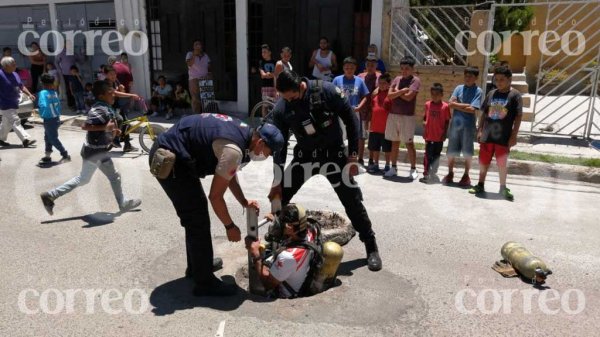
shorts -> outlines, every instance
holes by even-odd
[[[275,98],[277,97],[277,93],[276,88],[272,87],[262,87],[261,90],[262,99],[265,100],[269,98]]]
[[[395,114],[389,114],[387,119],[385,133],[385,139],[394,142],[400,142],[404,144],[412,143],[414,137],[416,125],[416,117],[413,115],[411,116]]]
[[[392,146],[391,141],[385,139],[385,135],[382,133],[378,133],[372,132],[369,134],[368,143],[368,150],[370,151],[381,152],[379,151],[386,152],[390,152]]]
[[[510,147],[492,143],[480,143],[479,161],[480,165],[490,165],[493,156],[495,156],[498,167],[507,167],[507,163],[510,150]]]
[[[472,157],[474,154],[474,145],[476,130],[475,126],[468,126],[460,125],[458,126],[450,126],[448,134],[448,144],[447,155],[453,157],[460,156],[461,152],[464,157]]]

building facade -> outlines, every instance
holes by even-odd
[[[75,32],[73,51],[88,54],[80,65],[82,76],[91,82],[100,65],[106,63],[108,55],[104,47],[115,51],[124,51],[127,44],[130,48],[129,59],[134,77],[133,91],[148,97],[151,93],[151,83],[158,75],[165,75],[171,82],[186,82],[187,70],[184,59],[194,39],[201,39],[211,60],[211,70],[215,79],[216,96],[222,111],[243,115],[260,99],[260,82],[257,67],[260,56],[260,46],[264,43],[270,44],[275,59],[279,59],[279,50],[285,46],[292,48],[294,69],[304,75],[309,74],[308,64],[312,50],[318,48],[319,37],[326,35],[340,62],[346,56],[364,58],[368,44],[382,45],[382,22],[385,0],[186,0],[0,0],[0,8],[3,18],[0,27],[0,47],[10,46],[20,67],[29,67],[28,59],[18,51],[18,37],[25,35],[24,43],[28,44],[45,36],[51,51],[55,52],[60,39],[66,40]],[[43,34],[50,31],[60,32],[61,38],[54,33]],[[137,55],[146,45],[148,51]],[[117,32],[125,39],[119,41]]]

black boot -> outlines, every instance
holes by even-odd
[[[215,272],[223,268],[223,261],[221,258],[217,257],[218,258],[213,258],[213,272]],[[190,267],[187,267],[185,273],[185,277],[188,278],[192,278],[193,276],[192,271],[191,273]]]
[[[379,255],[378,250],[377,244],[375,238],[373,238],[365,242],[365,244],[367,255],[367,261],[369,270],[374,271],[378,271],[382,269],[382,261]]]
[[[238,287],[234,284],[230,284],[226,283],[215,277],[212,280],[204,284],[196,284],[193,290],[193,295],[198,297],[209,296],[215,296],[219,297],[226,296],[233,296],[237,294]]]

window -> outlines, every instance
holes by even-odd
[[[161,35],[159,15],[159,5],[158,0],[148,0],[148,13],[150,32],[149,30],[151,45],[150,54],[152,62],[152,71],[162,71],[163,67]]]

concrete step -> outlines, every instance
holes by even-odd
[[[528,94],[529,92],[529,87],[527,83],[523,81],[512,81],[511,86],[523,94]]]

